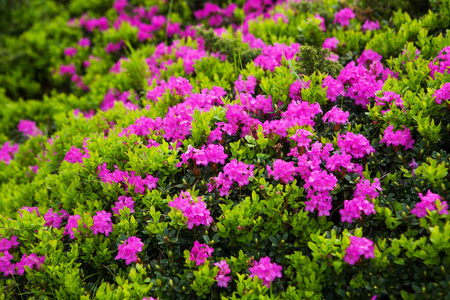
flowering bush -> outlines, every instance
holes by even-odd
[[[81,1],[29,0],[25,6],[11,2],[6,11],[0,3],[2,65],[0,75],[0,298],[123,299],[245,299],[250,298],[309,299],[340,298],[363,299],[445,299],[450,289],[448,276],[450,240],[449,197],[450,72],[449,1],[429,1],[423,12],[395,2],[403,10],[392,13],[393,4],[373,4],[373,14],[367,8],[367,2],[246,0],[234,3],[187,1]]]

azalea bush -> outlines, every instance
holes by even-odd
[[[19,1],[7,9],[0,6],[0,22],[8,28],[0,38],[0,47],[4,55],[0,72],[0,298],[11,299],[287,299],[450,299],[450,219],[448,210],[450,131],[450,1],[427,1],[428,12],[420,13],[414,1],[397,1],[384,10],[385,1],[372,8],[365,1],[292,1],[252,0],[232,2],[212,1],[31,1]]]

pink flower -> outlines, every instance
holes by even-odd
[[[228,264],[227,264],[226,260],[221,260],[220,262],[216,263],[213,265],[219,267],[219,271],[216,277],[214,278],[218,281],[217,285],[220,287],[228,287],[228,283],[231,279],[231,277],[225,275],[228,275],[231,271]]]
[[[15,274],[16,264],[11,263],[11,261],[10,261],[13,257],[14,256],[10,255],[7,251],[2,254],[4,255],[0,257],[0,272],[3,272],[3,275],[6,277],[10,275],[14,275]]]
[[[205,244],[201,244],[197,241],[195,241],[192,249],[190,253],[190,259],[191,261],[195,261],[197,266],[202,264],[206,262],[207,259],[211,257],[211,254],[215,251],[210,247]]]
[[[276,277],[281,278],[282,276],[282,266],[270,262],[270,257],[266,256],[266,257],[261,258],[259,262],[254,261],[254,266],[249,268],[250,274],[251,272],[250,277],[254,277],[256,275],[258,278],[263,280],[263,284],[269,287],[271,283]]]
[[[18,145],[16,142],[11,148],[11,143],[6,141],[0,149],[0,162],[3,161],[8,165],[13,158],[14,154],[18,152]]]
[[[443,101],[450,100],[450,83],[444,83],[444,84],[441,89],[437,89],[433,95],[435,98],[435,102],[440,105],[442,102]]]
[[[118,198],[119,201],[114,203],[116,204],[115,205],[112,209],[115,215],[120,215],[120,213],[119,211],[125,209],[123,208],[127,207],[130,209],[130,213],[134,213],[135,212],[134,207],[134,202],[132,199],[132,197],[120,196]]]
[[[57,213],[53,213],[53,209],[51,207],[46,214],[44,216],[45,223],[44,226],[52,226],[59,229],[62,221],[62,217]]]
[[[28,120],[20,120],[18,127],[19,132],[21,132],[25,134],[25,135],[29,137],[33,136],[42,135],[42,131],[36,126],[35,122]]]
[[[248,76],[246,80],[242,80],[242,75],[239,75],[239,79],[235,82],[235,88],[237,92],[243,93],[254,94],[254,90],[257,84],[256,79],[253,75]]]
[[[323,44],[323,48],[326,49],[330,49],[328,50],[332,51],[337,49],[337,45],[341,42],[335,37],[331,37],[333,38],[326,38]]]
[[[409,128],[408,128],[404,126],[404,130],[398,130],[394,133],[393,129],[393,125],[390,125],[385,129],[382,140],[381,139],[380,144],[385,142],[387,146],[391,145],[391,144],[396,147],[400,145],[404,145],[405,149],[413,149],[414,141],[412,138]]]
[[[39,211],[37,207],[29,207],[25,206],[23,207],[19,210],[19,214],[20,214],[22,218],[22,215],[21,210],[24,210],[31,214],[35,213],[34,212],[38,215],[36,216],[40,216]]]
[[[450,65],[450,46],[446,46],[440,51],[438,56],[429,63],[430,73],[430,74],[433,79],[436,77],[434,76],[436,72],[444,74],[447,73],[445,72],[449,73]]]
[[[16,264],[17,270],[17,274],[20,275],[24,274],[25,270],[25,266],[27,266],[32,269],[35,265],[38,270],[45,261],[45,256],[38,257],[35,253],[29,254],[31,255],[23,254],[23,255],[20,262]]]
[[[331,77],[332,76],[327,76],[323,81],[322,88],[327,88],[327,99],[331,101],[331,102],[335,102],[337,97],[339,96],[343,96],[345,94],[344,91],[344,87],[342,83],[338,80]]]
[[[419,193],[419,196],[421,200],[421,202],[417,203],[414,209],[411,210],[411,213],[415,215],[420,218],[424,217],[429,214],[427,210],[431,211],[435,211],[437,210],[440,215],[444,214],[448,215],[448,205],[446,201],[441,201],[441,197],[437,194],[432,193],[429,189],[425,197],[421,194],[423,193]],[[436,201],[439,200],[442,206],[438,209],[436,205]]]
[[[363,31],[370,30],[368,31],[380,29],[380,26],[378,20],[374,21],[366,20],[364,24],[362,25],[362,29]]]
[[[374,247],[372,241],[364,237],[360,238],[355,236],[350,236],[350,246],[346,249],[346,253],[343,260],[353,266],[359,259],[362,254],[366,259],[371,258],[375,258],[374,253]]]
[[[105,48],[106,53],[116,52],[116,51],[120,50],[123,44],[123,42],[122,40],[118,41],[120,42],[114,43],[109,42]]]
[[[361,134],[355,134],[352,132],[348,132],[342,135],[338,133],[338,145],[343,152],[350,154],[355,158],[361,158],[375,151],[375,150],[370,144],[368,140]]]
[[[338,23],[342,26],[346,26],[350,25],[350,19],[356,18],[355,17],[355,15],[352,9],[348,8],[345,8],[336,13],[334,22],[332,23],[334,24]]]
[[[228,155],[224,153],[224,149],[222,145],[209,144],[206,148],[204,144],[201,149],[196,149],[189,145],[188,149],[185,153],[181,154],[182,161],[176,165],[179,167],[185,164],[189,165],[189,159],[192,159],[198,165],[202,165],[207,166],[209,162],[224,164],[226,159]]]
[[[69,235],[71,239],[74,239],[75,237],[74,231],[73,229],[77,230],[78,224],[78,220],[82,219],[80,215],[75,215],[73,216],[69,216],[67,224],[65,227],[64,235],[70,234]]]
[[[9,249],[14,248],[16,248],[20,243],[17,242],[17,236],[12,236],[9,241],[7,238],[0,238],[0,252],[10,251],[9,250]]]
[[[340,210],[341,217],[341,221],[344,222],[346,221],[350,223],[361,218],[361,212],[364,212],[365,215],[375,214],[375,211],[373,203],[369,202],[366,198],[362,197],[356,197],[351,200],[344,200],[344,209]]]
[[[273,176],[275,180],[280,180],[285,184],[293,180],[294,180],[294,176],[296,176],[298,172],[297,173],[297,169],[294,165],[294,162],[285,162],[285,161],[281,159],[277,159],[273,164],[273,172],[269,165],[266,166],[267,171],[269,176]]]
[[[72,146],[70,150],[67,152],[65,157],[64,160],[71,163],[83,163],[83,158],[89,158],[90,156],[86,147],[83,147],[86,154],[83,155],[80,149],[79,149],[74,146]]]
[[[70,57],[74,57],[72,56],[76,55],[77,51],[77,48],[73,47],[69,47],[64,50],[64,55]]]
[[[96,212],[96,216],[93,217],[93,224],[90,229],[92,230],[94,235],[96,235],[99,233],[104,233],[106,237],[107,236],[113,231],[113,228],[111,218],[111,213],[107,213],[106,211],[100,211]]]
[[[74,65],[72,64],[68,65],[62,65],[61,64],[59,73],[61,77],[62,76],[66,74],[71,75],[77,74],[76,73],[76,69]]]
[[[183,215],[188,218],[187,223],[188,229],[192,229],[194,226],[198,226],[203,225],[208,226],[212,223],[213,219],[210,215],[210,211],[206,208],[206,203],[202,201],[202,197],[198,197],[196,202],[192,197],[189,192],[181,192],[180,196],[169,202],[169,206],[176,208],[182,211]]]
[[[320,22],[319,27],[324,33],[326,30],[325,23],[325,19],[320,16],[319,14],[315,14],[314,18],[318,19]]]
[[[336,106],[334,106],[331,110],[326,113],[325,114],[322,119],[323,119],[324,123],[325,121],[329,122],[333,122],[337,124],[343,124],[348,123],[349,112],[347,111],[345,112]]]
[[[376,52],[370,49],[365,49],[367,50],[364,50],[360,57],[357,59],[357,63],[360,65],[369,65],[373,63],[374,62],[380,62],[382,58],[382,56]]]
[[[131,262],[135,262],[138,260],[137,253],[142,251],[144,244],[142,243],[140,238],[132,236],[125,240],[123,244],[118,247],[118,253],[116,257],[115,256],[115,260],[121,259],[125,259],[125,262],[128,266]]]
[[[91,43],[89,38],[81,38],[79,42],[78,43],[79,46],[84,47],[90,47]]]

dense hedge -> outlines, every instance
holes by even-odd
[[[0,2],[0,108],[0,299],[197,299],[385,299],[450,299],[450,218],[448,212],[450,129],[450,1],[392,1],[371,2],[242,0],[231,2],[132,0],[61,1],[24,0]]]

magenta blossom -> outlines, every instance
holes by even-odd
[[[210,211],[207,209],[206,204],[202,199],[202,197],[197,197],[196,201],[193,199],[189,192],[181,192],[180,196],[169,202],[169,206],[176,208],[182,211],[183,215],[188,219],[186,223],[189,229],[202,225],[208,226],[212,223],[213,219],[210,215]]]
[[[118,247],[118,253],[116,257],[115,256],[115,260],[121,259],[125,259],[125,262],[128,266],[132,262],[137,262],[138,258],[137,253],[142,251],[144,244],[142,243],[140,238],[132,236],[125,240],[123,244]]]
[[[115,206],[112,209],[115,215],[120,215],[120,210],[122,210],[126,207],[128,207],[130,211],[130,213],[134,213],[135,212],[134,207],[134,202],[132,199],[132,197],[120,196],[118,198],[119,201],[115,202]]]
[[[333,122],[337,124],[344,124],[348,123],[349,112],[347,110],[346,112],[342,111],[339,107],[335,106],[323,116],[323,121],[332,122]]]
[[[42,135],[42,131],[36,126],[35,122],[28,120],[20,120],[18,127],[19,132],[25,133],[23,134],[27,136],[29,136],[27,137]]]
[[[433,95],[435,98],[435,102],[440,105],[442,102],[443,101],[450,100],[450,83],[446,83],[439,89],[437,89]]]
[[[92,230],[94,235],[96,235],[99,233],[104,233],[106,237],[107,236],[113,231],[113,228],[111,218],[111,213],[107,213],[106,211],[98,211],[94,217],[93,218],[93,226],[91,226],[91,230]]]
[[[407,149],[413,149],[414,141],[411,136],[410,129],[404,126],[404,130],[397,130],[395,133],[393,129],[393,125],[390,125],[385,129],[382,140],[381,139],[380,144],[385,142],[387,146],[391,145],[395,147],[402,145]]]
[[[270,262],[270,257],[266,256],[266,257],[261,258],[259,262],[254,261],[254,266],[249,268],[250,273],[251,273],[250,277],[254,277],[256,275],[258,278],[263,280],[263,284],[269,287],[271,283],[276,277],[281,278],[282,276],[282,266]]]
[[[350,19],[356,18],[354,17],[356,16],[351,8],[345,8],[336,13],[334,22],[332,23],[334,24],[338,23],[342,26],[346,26],[350,25]]]
[[[73,47],[69,47],[64,50],[64,55],[70,57],[71,57],[75,56],[77,52],[77,48]]]
[[[225,275],[228,275],[231,271],[228,264],[227,264],[226,260],[221,260],[220,262],[216,263],[214,263],[214,266],[217,266],[219,269],[219,271],[216,277],[214,278],[218,281],[217,285],[220,287],[228,287],[228,283],[231,279],[231,277]]]
[[[205,244],[202,244],[197,241],[195,241],[192,249],[190,253],[190,259],[191,261],[195,261],[197,266],[202,264],[206,262],[207,259],[211,257],[211,254],[215,251],[210,247]]]
[[[326,49],[330,49],[328,50],[332,51],[337,49],[337,45],[341,42],[335,37],[330,37],[332,38],[326,38],[323,44],[323,48]]]
[[[380,26],[378,21],[377,20],[375,21],[366,20],[362,27],[361,27],[363,31],[365,31],[370,30],[368,31],[380,29]]]
[[[69,215],[67,224],[65,227],[64,235],[70,234],[69,235],[71,239],[74,239],[75,237],[74,229],[77,230],[78,224],[78,220],[82,219],[80,215],[73,215],[75,216],[70,216]]]
[[[359,259],[362,254],[366,259],[371,258],[375,258],[374,253],[374,249],[373,242],[366,238],[362,237],[362,238],[354,236],[350,236],[350,246],[346,249],[346,253],[343,260],[353,266]]]
[[[324,33],[326,30],[325,23],[325,19],[320,16],[319,14],[315,14],[314,17],[315,18],[319,20],[320,22],[319,27]]]
[[[414,209],[411,210],[411,213],[415,215],[420,218],[424,217],[428,215],[428,211],[434,211],[438,210],[439,215],[444,214],[448,215],[449,214],[448,209],[448,205],[446,201],[441,201],[441,197],[437,194],[432,193],[429,189],[425,197],[422,193],[418,193],[421,200],[421,202],[417,203]],[[438,200],[442,203],[439,209],[436,205],[436,201]]]

